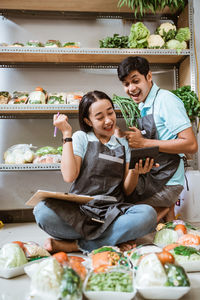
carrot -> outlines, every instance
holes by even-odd
[[[68,260],[68,255],[64,252],[60,252],[53,254],[53,256],[60,264],[65,265],[68,263],[69,259]]]
[[[81,263],[82,262],[86,261],[85,260],[84,258],[77,256],[69,256],[69,259],[70,261],[74,260]]]
[[[86,268],[81,264],[83,263],[76,261],[78,260],[70,259],[68,264],[81,278],[83,281],[85,278],[87,273]]]
[[[35,88],[35,91],[39,91],[43,92],[43,88],[38,86],[38,87]]]
[[[169,251],[173,249],[178,246],[180,245],[177,243],[173,243],[171,244],[170,244],[164,247],[163,250],[165,251]]]
[[[177,243],[183,245],[199,245],[200,243],[200,237],[198,235],[190,234],[185,234],[183,235],[178,239]]]
[[[177,224],[174,229],[176,231],[180,230],[184,233],[182,234],[187,234],[187,229],[185,225],[181,224]]]
[[[106,252],[100,252],[93,255],[92,256],[92,264],[94,269],[98,268],[99,266],[104,265],[111,266],[111,263],[109,257],[110,252],[108,251],[104,251]]]
[[[174,263],[175,260],[174,257],[170,252],[166,251],[161,251],[163,252],[156,253],[158,258],[159,258],[160,262],[164,265],[166,263]]]
[[[13,241],[12,243],[18,244],[23,251],[24,249],[24,243],[20,241]]]

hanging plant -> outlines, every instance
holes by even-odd
[[[146,14],[145,13],[149,11],[155,14],[156,11],[161,11],[167,6],[169,7],[171,11],[173,11],[177,9],[182,9],[185,7],[186,1],[184,0],[118,0],[118,7],[120,8],[123,6],[127,6],[133,10],[136,18],[137,16],[142,17]]]

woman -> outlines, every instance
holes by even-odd
[[[61,200],[50,199],[41,202],[35,207],[34,212],[36,220],[39,226],[53,237],[48,239],[45,244],[45,248],[51,252],[62,251],[69,252],[81,250],[84,252],[89,252],[96,248],[106,245],[117,245],[140,237],[154,230],[156,223],[156,213],[154,209],[147,205],[133,205],[128,203],[124,203],[124,197],[131,194],[137,185],[139,174],[149,172],[153,165],[153,160],[146,159],[144,167],[142,165],[142,161],[136,164],[134,169],[129,169],[130,154],[128,144],[125,138],[115,138],[114,133],[116,126],[116,116],[112,101],[105,93],[98,91],[92,91],[83,96],[79,106],[79,122],[81,130],[76,132],[72,135],[72,129],[65,115],[54,116],[54,125],[62,132],[63,138],[63,149],[61,167],[61,171],[65,182],[73,182],[69,193],[88,195],[95,197],[88,204],[82,205],[74,203],[65,202]]]

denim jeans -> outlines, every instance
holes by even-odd
[[[112,246],[131,240],[141,237],[155,230],[156,225],[156,221],[157,215],[155,211],[151,206],[142,204],[143,205],[135,205],[129,208],[126,213],[120,216],[103,232],[101,236],[96,239],[92,240],[86,240],[69,225],[65,222],[52,210],[46,206],[44,201],[40,201],[34,209],[34,213],[36,221],[40,228],[56,239],[71,240],[77,240],[77,244],[80,250],[84,252],[90,252],[93,250],[103,246],[108,245]]]

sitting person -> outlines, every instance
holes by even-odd
[[[54,125],[62,132],[63,138],[63,149],[61,165],[61,171],[65,182],[72,182],[70,193],[93,196],[94,199],[83,205],[56,199],[49,199],[39,202],[34,209],[34,213],[37,224],[46,232],[52,236],[52,238],[48,238],[44,246],[49,252],[65,251],[66,252],[79,251],[88,252],[105,245],[124,245],[127,241],[131,241],[143,236],[151,232],[155,229],[157,216],[155,211],[150,205],[135,205],[124,202],[125,195],[130,195],[137,185],[139,174],[149,172],[153,165],[154,161],[147,158],[143,167],[141,159],[136,165],[134,169],[129,169],[130,153],[126,138],[115,138],[114,133],[116,126],[116,116],[112,101],[105,93],[98,91],[93,91],[84,95],[79,105],[79,121],[81,130],[77,131],[72,135],[72,128],[69,123],[66,115],[54,115]],[[132,247],[131,242],[128,242],[128,248]]]
[[[175,218],[174,211],[174,206],[184,186],[184,170],[183,153],[190,154],[196,153],[198,148],[196,139],[194,134],[182,100],[169,91],[159,88],[152,80],[152,74],[149,68],[149,63],[144,57],[129,57],[123,60],[118,67],[118,78],[122,83],[127,94],[134,102],[138,104],[142,116],[138,121],[138,125],[139,129],[135,127],[130,128],[131,130],[124,133],[131,148],[140,148],[158,146],[160,152],[157,162],[161,165],[157,168],[152,168],[150,172],[144,175],[140,176],[138,184],[128,201],[139,204],[144,203],[151,205],[158,211],[158,221],[165,215],[165,221],[170,221]],[[122,136],[119,132],[118,130],[117,135]]]

